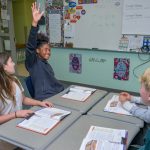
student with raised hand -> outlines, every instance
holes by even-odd
[[[0,124],[4,123],[12,119],[17,118],[22,118],[27,117],[33,113],[33,111],[31,110],[22,110],[22,104],[36,106],[48,107],[52,107],[53,106],[52,103],[45,101],[41,102],[24,96],[23,91],[24,91],[22,86],[16,76],[14,76],[15,70],[15,64],[12,59],[10,55],[7,53],[3,53],[0,53]]]
[[[33,19],[31,28],[29,36],[28,41],[26,48],[26,57],[25,64],[28,71],[31,77],[32,82],[34,89],[34,98],[38,99],[39,100],[43,100],[52,96],[55,95],[63,90],[64,90],[64,88],[62,84],[55,78],[53,69],[52,68],[48,62],[48,60],[51,54],[51,50],[48,37],[43,34],[39,33],[38,32],[39,27],[38,26],[38,22],[41,18],[44,12],[40,12],[40,7],[37,7],[36,2],[32,4],[32,13]]]
[[[148,123],[150,123],[150,68],[149,68],[147,69],[146,69],[144,73],[141,77],[140,80],[141,84],[140,93],[140,97],[136,97],[129,94],[130,93],[124,92],[120,93],[119,98],[120,102],[121,102],[124,109],[125,109],[135,116],[138,117]],[[142,104],[146,106],[144,108],[137,105],[135,104]]]

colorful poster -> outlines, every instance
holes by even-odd
[[[63,6],[63,1],[61,0],[53,0],[52,2],[52,6]]]
[[[128,80],[129,78],[129,73],[130,59],[124,58],[114,58],[114,73],[113,78],[119,80]]]
[[[69,57],[69,71],[73,73],[81,74],[82,70],[82,55],[80,54],[70,54]]]
[[[78,4],[86,4],[97,3],[97,0],[78,0]]]

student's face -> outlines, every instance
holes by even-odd
[[[43,44],[41,47],[36,50],[38,54],[39,57],[43,59],[48,60],[50,56],[51,52],[51,50],[49,44]]]
[[[4,64],[4,69],[6,73],[10,74],[14,74],[15,72],[15,64],[12,59],[13,58],[9,57],[7,62],[8,63]]]
[[[142,99],[145,104],[150,104],[150,92],[146,90],[144,84],[142,82],[140,90],[140,95]]]

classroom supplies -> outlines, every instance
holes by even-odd
[[[64,95],[61,96],[64,98],[70,99],[78,101],[82,101],[82,102],[86,100],[92,93],[96,91],[96,89],[92,88],[85,87],[79,86],[74,86],[70,88],[69,89]]]
[[[122,106],[120,101],[119,100],[119,96],[117,95],[113,95],[113,96],[108,102],[105,108],[104,107],[104,111],[109,112],[117,113],[127,115],[132,115],[132,114],[125,110]]]
[[[56,108],[44,108],[42,109],[41,109],[35,112],[31,116],[27,117],[27,118],[17,125],[17,127],[21,127],[27,129],[43,134],[46,134],[60,122],[60,120],[61,120],[72,112]]]
[[[80,148],[80,150],[122,150],[126,149],[127,138],[128,132],[127,130],[123,130],[117,129],[107,128],[95,126],[91,126],[85,138],[84,138]]]

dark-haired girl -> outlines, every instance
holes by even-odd
[[[26,59],[25,64],[28,71],[31,77],[32,84],[34,89],[34,98],[38,99],[39,100],[43,100],[52,96],[60,92],[64,89],[63,85],[55,78],[53,69],[52,68],[48,62],[49,56],[50,58],[51,51],[48,37],[47,37],[43,34],[39,33],[38,35],[38,28],[39,30],[38,23],[38,22],[41,18],[44,12],[40,12],[40,8],[36,6],[36,1],[34,4],[33,2],[31,9],[32,9],[32,13],[33,19],[31,28],[30,32],[26,49]]]

